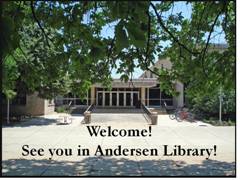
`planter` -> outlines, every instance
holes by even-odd
[[[158,113],[156,112],[152,112],[151,115],[151,124],[153,125],[157,125],[158,115]]]
[[[91,122],[91,112],[89,111],[85,111],[84,114],[84,121],[87,125],[88,124]]]

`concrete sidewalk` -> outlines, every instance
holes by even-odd
[[[227,175],[235,175],[235,127],[216,127],[208,125],[202,126],[197,123],[192,123],[172,121],[165,115],[159,115],[159,124],[152,127],[152,137],[91,137],[85,125],[81,124],[83,116],[73,116],[73,123],[69,125],[56,125],[56,119],[57,115],[52,115],[34,119],[29,121],[23,122],[13,127],[3,127],[3,153],[2,172],[4,176],[15,175],[56,176],[60,175],[67,176],[143,176],[186,176],[190,175],[197,176],[201,176],[212,175],[216,176]],[[161,154],[157,156],[114,156],[110,157],[98,156],[93,155],[98,145],[104,148],[116,148],[119,144],[126,148],[158,148],[161,152],[164,144],[174,148],[174,145],[180,145],[186,148],[211,148],[216,144],[216,156],[212,156],[207,160],[203,157],[194,157],[182,156],[168,157]],[[76,153],[71,156],[54,156],[49,161],[49,154],[45,154],[45,156],[25,157],[21,154],[23,145],[28,145],[33,148],[42,148],[47,150],[49,148],[71,148],[75,151],[80,144],[82,148],[89,148],[91,156],[77,156]],[[148,128],[148,124],[131,121],[136,115],[132,114],[134,117],[127,116],[127,121],[122,122],[116,121],[110,123],[107,121],[100,123],[94,122],[93,125],[99,125],[102,127],[111,126],[112,128],[123,129],[135,128],[140,129]],[[114,120],[117,116],[121,119],[123,117],[115,113],[115,116],[109,114]]]

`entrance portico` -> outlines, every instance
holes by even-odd
[[[139,93],[140,89],[138,88],[134,89],[131,91],[124,88],[117,88],[117,90],[109,91],[107,91],[97,88],[96,97],[96,105],[98,106],[102,106],[123,107],[127,107],[136,106],[140,98]]]

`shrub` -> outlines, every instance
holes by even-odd
[[[203,118],[211,120],[211,121],[218,120],[219,112],[219,95],[220,94],[216,93],[215,94],[203,95],[197,94],[192,98],[190,98],[189,103],[190,109],[201,119]],[[235,104],[235,92],[236,91],[232,90],[230,91],[224,92],[222,96],[223,97],[222,104],[222,119],[227,121],[229,119],[236,119]]]

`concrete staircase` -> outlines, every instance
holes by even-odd
[[[130,108],[132,107],[126,108],[118,108],[120,107],[116,108],[112,108],[108,107],[109,108],[104,107],[106,108],[99,107],[95,107],[92,112],[95,113],[143,113],[142,109],[132,108],[134,107]]]
[[[87,108],[88,107],[73,107],[75,106],[71,107],[70,106],[71,114],[83,114],[84,112]]]
[[[168,114],[165,108],[163,107],[159,107],[155,108],[147,108],[152,112],[156,112],[160,115]]]

